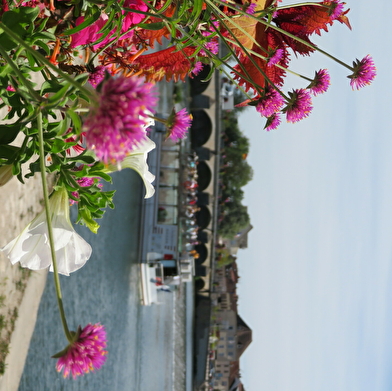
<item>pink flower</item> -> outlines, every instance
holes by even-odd
[[[343,14],[344,10],[343,8],[344,8],[345,3],[341,3],[340,0],[332,0],[328,1],[325,1],[322,3],[323,5],[330,6],[330,16],[331,20],[335,20],[337,19]]]
[[[289,91],[290,99],[286,107],[282,111],[286,114],[287,122],[294,123],[299,121],[309,116],[312,109],[312,103],[311,99],[310,92],[304,89],[297,89],[290,93]]]
[[[98,32],[106,23],[109,17],[105,14],[101,14],[101,15],[97,21],[76,33],[71,35],[72,39],[70,46],[73,48],[84,45],[87,45],[97,41],[103,34]],[[110,36],[112,34],[108,34],[102,42],[93,46],[93,49],[96,49],[104,45],[109,42]],[[84,18],[85,17],[81,16],[76,19],[76,26],[77,26],[84,22]]]
[[[327,70],[326,69],[322,69],[316,72],[315,71],[315,76],[313,80],[308,87],[307,87],[314,96],[321,94],[327,91],[329,87],[330,83],[330,77]]]
[[[272,87],[269,84],[265,89],[264,96],[259,100],[257,104],[256,109],[262,116],[269,117],[280,110],[280,109],[284,103],[284,99],[282,95]]]
[[[274,130],[275,129],[279,126],[281,122],[280,115],[279,113],[274,113],[269,117],[267,118],[267,122],[265,126],[266,131]]]
[[[153,112],[157,101],[156,94],[152,83],[143,83],[142,79],[135,77],[121,77],[110,78],[102,84],[101,90],[98,94],[98,104],[90,113],[84,121],[84,127],[86,131],[86,140],[88,148],[94,150],[98,158],[106,163],[123,160],[133,149],[140,142],[146,137],[146,128],[150,122],[149,113]]]
[[[275,51],[269,58],[267,62],[267,66],[269,67],[275,65],[280,62],[284,55],[284,50],[280,48],[279,48],[275,50]]]
[[[376,76],[376,68],[373,59],[368,55],[361,60],[362,61],[357,60],[353,62],[353,74],[347,77],[351,79],[350,84],[353,89],[359,89],[365,86],[370,84]]]
[[[67,155],[72,156],[78,155],[82,153],[85,149],[83,145],[85,134],[83,131],[79,136],[75,135],[74,135],[70,137],[65,140],[67,143],[73,143],[78,142],[77,144],[66,150]],[[71,132],[73,128],[69,128],[66,133],[67,134]],[[72,152],[71,150],[72,147]]]
[[[219,43],[216,37],[214,37],[208,42],[204,45],[205,49],[206,49],[210,52],[209,53],[205,53],[207,52],[203,49],[198,53],[202,56],[209,56],[211,52],[211,54],[215,55],[218,53],[219,49]]]
[[[99,184],[100,178],[96,177],[81,177],[83,178],[79,178],[75,181],[82,187],[90,187],[97,183],[98,188],[102,188],[103,186],[100,182]],[[79,199],[79,191],[75,191],[70,194],[75,198]],[[72,205],[78,202],[79,201],[73,200],[75,199],[70,198],[70,205]]]
[[[203,68],[203,63],[201,61],[197,61],[194,65],[194,67],[191,72],[195,76],[199,74]]]
[[[122,22],[122,32],[124,33],[132,27],[141,22],[146,16],[142,14],[137,13],[128,11],[122,11],[126,15]],[[128,8],[133,9],[139,11],[147,12],[148,8],[146,4],[141,0],[125,0],[123,6],[124,8]],[[120,39],[128,38],[133,35],[133,31],[130,31],[128,34]]]
[[[168,119],[168,127],[167,138],[169,138],[176,142],[185,137],[190,126],[192,122],[192,115],[188,114],[185,108],[177,112],[173,109],[171,116]]]
[[[5,12],[9,11],[9,6],[7,0],[2,0],[0,7],[0,15],[1,15]]]
[[[250,4],[245,10],[247,14],[253,15],[255,12],[257,4],[255,3]]]
[[[206,30],[201,31],[201,34],[205,37],[207,37],[211,35],[216,32],[216,29],[219,29],[219,21],[211,21],[209,25],[205,26]]]
[[[59,357],[56,368],[59,373],[63,370],[63,375],[65,379],[71,374],[74,379],[79,376],[99,368],[105,363],[107,354],[106,347],[106,332],[104,326],[98,323],[93,325],[89,324],[82,329],[80,327],[76,333],[77,337],[75,341],[69,344],[66,350],[52,357],[56,358]]]
[[[33,0],[29,1],[24,1],[20,6],[33,8],[38,7],[40,11],[40,13],[43,13],[46,8],[45,3],[40,1],[41,0]]]
[[[104,66],[98,66],[94,68],[94,70],[90,73],[89,77],[88,82],[95,88],[104,80],[106,67]]]
[[[102,14],[97,21],[78,32],[72,35],[72,41],[70,46],[73,48],[78,46],[87,45],[95,42],[102,37],[102,33],[98,33],[100,30],[106,23],[109,16],[103,13]],[[122,21],[121,30],[121,34],[126,33],[129,29],[142,21],[145,17],[145,15],[129,11],[121,11],[125,16]],[[123,7],[140,11],[146,12],[148,9],[147,5],[141,0],[125,0]],[[104,46],[105,45],[115,38],[116,29],[112,29],[101,42],[93,46],[94,50]],[[132,30],[120,38],[122,39],[130,38],[134,35]],[[84,22],[84,17],[82,16],[76,19],[76,24],[77,26]]]

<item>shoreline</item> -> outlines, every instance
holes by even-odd
[[[15,327],[11,337],[9,348],[9,352],[6,358],[6,369],[4,374],[0,379],[0,391],[17,391],[23,371],[30,343],[35,327],[41,297],[45,287],[48,271],[46,270],[34,271],[30,276],[21,302],[18,309],[18,317],[15,323]]]
[[[20,380],[26,358],[31,336],[33,332],[41,295],[45,285],[47,270],[35,272],[21,267],[19,263],[12,265],[4,253],[0,251],[0,295],[2,299],[0,307],[0,317],[3,322],[0,331],[0,338],[2,345],[1,360],[5,367],[4,372],[0,378],[0,391],[16,391]],[[42,210],[42,185],[37,175],[25,181],[24,185],[14,178],[0,188],[0,203],[3,207],[0,222],[0,248],[19,235],[23,230]]]

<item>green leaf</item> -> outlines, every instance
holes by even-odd
[[[36,65],[36,61],[35,59],[30,52],[27,52],[25,53],[29,64],[32,71],[36,72],[40,72],[41,70],[45,68],[45,66],[34,66]],[[41,42],[48,50],[46,53],[49,55],[50,53],[49,47]],[[39,45],[40,41],[37,41],[36,44]]]
[[[18,177],[18,179],[21,172],[21,165],[19,161],[15,161],[17,162],[14,162],[12,170],[13,175],[19,176]],[[23,184],[23,181],[22,182]]]
[[[10,144],[13,140],[14,141],[21,129],[21,125],[19,124],[10,124],[8,125],[0,125],[0,145]]]
[[[51,153],[55,154],[63,151],[67,149],[69,145],[63,140],[59,138],[56,138],[52,144]]]
[[[35,31],[38,32],[42,32],[45,27],[49,18],[42,18],[44,19],[40,19],[40,21],[36,26]]]
[[[212,66],[208,74],[202,81],[202,82],[206,82],[210,80],[214,74],[215,70],[214,66],[213,68]]]
[[[25,23],[30,24],[34,22],[38,16],[40,11],[38,7],[20,7],[15,9],[12,11],[19,13],[20,17],[20,20],[24,22]]]
[[[97,12],[80,24],[74,28],[70,29],[67,30],[62,33],[64,35],[70,35],[74,34],[91,25],[96,21],[97,21],[101,14],[101,11],[97,11]]]
[[[98,230],[100,226],[99,225],[96,221],[94,221],[89,210],[86,208],[83,208],[79,209],[80,220],[94,233],[97,234]]]
[[[39,13],[39,7],[20,7],[14,9],[10,11],[5,12],[2,17],[2,22],[21,38],[25,40],[28,35],[28,31],[25,26],[32,25]],[[4,31],[0,29],[1,32],[0,37],[0,41],[2,46],[5,50],[9,51],[18,46]]]
[[[156,23],[149,23],[151,24],[146,23],[142,23],[138,24],[138,28],[139,27],[146,30],[160,30],[165,27],[165,24],[162,22],[158,22]]]
[[[43,82],[41,88],[41,95],[43,95],[47,93],[55,93],[60,89],[62,88],[62,84],[61,84],[54,80],[47,80]]]
[[[48,103],[49,101],[51,105],[56,104],[64,98],[68,89],[70,88],[70,84],[68,83],[67,83],[59,90],[54,94],[48,98]]]
[[[75,157],[68,158],[68,161],[72,161],[72,162],[88,164],[93,164],[95,161],[94,157],[87,155],[82,154]],[[84,174],[83,176],[85,176]],[[95,176],[94,174],[93,176]]]
[[[56,36],[53,34],[45,31],[43,32],[39,32],[35,33],[32,37],[33,41],[39,40],[56,41]]]
[[[72,122],[75,133],[80,134],[82,125],[82,123],[79,115],[72,110],[68,110],[66,113],[70,118]]]
[[[187,25],[193,25],[200,17],[200,15],[202,11],[203,3],[204,3],[203,0],[194,0],[192,12],[188,22]]]
[[[82,73],[75,76],[74,79],[74,80],[78,82],[82,85],[84,85],[87,81],[89,78],[90,74],[86,72],[87,73]]]
[[[12,159],[16,156],[19,150],[19,148],[14,146],[6,145],[0,145],[0,158],[2,158],[7,159],[11,164]]]
[[[35,45],[39,46],[41,48],[45,51],[48,56],[50,55],[50,49],[48,45],[47,44],[40,40],[36,40],[38,41],[35,41]],[[45,66],[41,67],[44,68],[44,67]]]
[[[61,351],[57,353],[50,357],[53,358],[59,358],[65,356],[69,349],[69,346],[66,347],[66,348]]]

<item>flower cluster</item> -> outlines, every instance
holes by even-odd
[[[353,62],[353,74],[348,76],[351,79],[350,82],[352,89],[359,89],[370,84],[374,79],[376,75],[376,68],[373,59],[368,55],[361,60],[357,60]]]
[[[84,128],[86,132],[86,137],[87,147],[95,152],[99,160],[101,160],[106,163],[123,160],[136,146],[146,138],[146,127],[149,123],[150,115],[154,110],[157,102],[157,97],[154,89],[152,83],[144,83],[142,79],[134,77],[127,78],[119,76],[107,80],[102,86],[101,90],[98,94],[98,104],[92,110],[84,122]]]
[[[330,83],[330,77],[328,72],[325,68],[315,72],[315,76],[313,80],[308,87],[307,87],[314,96],[321,94],[327,91],[329,87]]]
[[[77,184],[81,187],[90,187],[94,185],[95,183],[99,182],[100,178],[87,177],[83,177],[76,180]],[[71,196],[76,199],[70,199],[70,205],[73,205],[78,202],[79,196],[79,192],[77,191],[73,191],[72,193],[71,191]],[[100,182],[96,185],[100,188],[104,187],[103,186]]]
[[[106,347],[106,332],[104,326],[98,323],[96,324],[89,324],[82,329],[80,327],[75,336],[75,341],[69,344],[67,348],[62,352],[52,357],[59,359],[56,365],[57,372],[63,371],[63,375],[66,379],[70,374],[75,379],[76,377],[100,368],[105,363],[107,354]]]
[[[191,125],[192,121],[192,115],[188,114],[187,110],[185,108],[177,112],[173,109],[171,116],[168,118],[167,123],[168,130],[167,134],[167,138],[169,138],[175,142],[176,142],[185,137]]]
[[[106,69],[106,67],[102,66],[96,66],[92,72],[90,72],[88,82],[95,88],[104,80]]]
[[[243,106],[249,103],[266,119],[265,129],[269,131],[279,126],[284,114],[288,123],[295,123],[309,116],[313,108],[312,97],[326,92],[330,84],[330,75],[326,69],[317,70],[313,79],[291,70],[290,59],[294,56],[308,56],[317,51],[347,68],[352,89],[357,90],[372,83],[376,76],[374,60],[369,55],[348,65],[311,42],[312,36],[324,33],[336,22],[351,28],[344,2],[340,0],[322,0],[318,2],[281,6],[281,0],[252,1],[248,0],[213,0],[172,2],[143,0],[126,0],[107,4],[103,2],[54,0],[3,1],[0,10],[0,65],[2,77],[0,81],[1,104],[8,108],[2,127],[0,166],[0,186],[5,184],[15,175],[23,183],[25,177],[40,173],[43,186],[46,211],[40,214],[14,239],[2,249],[12,263],[35,270],[48,268],[54,272],[57,298],[62,298],[57,273],[68,275],[82,267],[90,257],[92,249],[75,231],[69,217],[69,203],[77,203],[78,216],[76,222],[85,225],[96,234],[99,224],[95,221],[102,217],[105,208],[113,206],[113,191],[102,191],[99,179],[111,181],[110,172],[130,168],[140,173],[145,185],[147,198],[154,194],[153,177],[147,165],[147,154],[156,146],[147,136],[149,127],[156,121],[162,121],[167,127],[166,138],[176,142],[185,137],[192,123],[192,117],[185,109],[175,110],[165,119],[153,117],[158,99],[154,83],[167,79],[177,81],[198,75],[208,63],[207,81],[218,67],[231,74],[231,83],[239,86],[246,95]],[[101,324],[89,325],[73,334],[68,331],[62,306],[59,300],[64,330],[70,344],[58,357],[57,370],[76,377],[104,364],[106,353],[106,333]],[[289,72],[308,83],[286,93],[284,82]],[[49,200],[46,173],[54,174],[56,178],[55,188]],[[31,83],[42,73],[45,79],[39,87]],[[38,160],[29,163],[26,174],[21,167],[38,155]],[[155,48],[165,40],[171,43],[163,49]],[[19,147],[13,142],[18,136],[23,142]],[[221,42],[228,54],[221,57]]]
[[[283,110],[284,113],[286,113],[287,122],[294,123],[299,121],[308,116],[313,108],[311,99],[310,92],[304,89],[297,89],[289,93],[290,99],[286,106]]]
[[[278,112],[279,112],[284,103],[284,99],[280,92],[273,88],[272,86],[268,85],[265,89],[263,97],[259,99],[257,104],[256,109],[261,115],[265,117],[269,117]]]

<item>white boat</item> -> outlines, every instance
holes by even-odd
[[[140,268],[141,280],[140,278],[141,286],[141,304],[144,305],[159,304],[158,299],[158,290],[162,282],[163,273],[162,269],[162,265],[158,263],[141,263]]]

